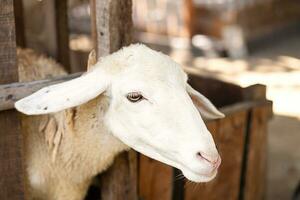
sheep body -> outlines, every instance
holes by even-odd
[[[33,116],[28,116],[22,115],[22,131],[24,135],[25,143],[25,161],[27,177],[27,187],[29,191],[29,198],[43,200],[63,200],[68,199],[79,200],[83,199],[92,178],[98,173],[106,169],[112,162],[115,155],[128,148],[116,138],[108,132],[102,121],[104,113],[108,107],[108,100],[106,96],[100,94],[100,96],[81,106],[74,108],[65,110],[54,114]],[[31,81],[53,77],[54,76],[66,74],[61,66],[51,59],[38,55],[31,50],[23,50],[19,49],[17,53],[19,66],[19,77],[20,81]],[[101,112],[95,110],[98,108]]]

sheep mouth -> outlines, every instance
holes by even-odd
[[[155,152],[164,160],[159,160],[162,162],[176,168],[180,169],[185,177],[190,181],[197,183],[206,182],[208,182],[215,178],[217,174],[218,170],[218,168],[214,168],[211,172],[207,173],[203,172],[199,172],[192,169],[188,166],[181,162],[176,159],[172,159],[172,157],[170,155],[162,154],[158,151]],[[155,158],[153,159],[158,159],[156,158]]]
[[[204,182],[208,182],[215,178],[218,172],[218,169],[214,169],[212,172],[208,173],[202,173],[196,172],[188,168],[184,168],[181,170],[184,176],[190,181],[198,183]]]

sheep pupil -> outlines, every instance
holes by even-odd
[[[143,97],[140,93],[136,92],[132,92],[131,94],[130,92],[127,96],[127,98],[130,102],[134,102],[134,103],[139,101],[143,99]]]

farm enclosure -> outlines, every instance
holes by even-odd
[[[220,107],[238,104],[231,107],[223,108],[228,117],[221,121],[208,122],[208,127],[215,132],[217,140],[222,144],[225,136],[226,142],[219,147],[224,150],[223,173],[221,168],[220,178],[204,189],[198,192],[187,190],[183,191],[183,182],[173,182],[175,172],[171,168],[164,166],[170,172],[168,177],[170,185],[166,187],[168,191],[168,198],[176,199],[177,198],[194,199],[194,195],[210,196],[214,199],[219,198],[211,195],[211,188],[224,184],[224,177],[230,171],[235,170],[236,175],[232,177],[232,181],[228,190],[222,186],[216,195],[233,195],[232,199],[239,199],[241,194],[244,198],[251,199],[252,192],[247,192],[258,188],[248,188],[253,176],[248,174],[254,173],[251,169],[253,164],[251,160],[252,156],[264,155],[264,139],[266,132],[265,126],[270,113],[270,103],[264,97],[264,87],[256,87],[260,90],[254,89],[253,96],[245,96],[251,92],[244,93],[242,88],[231,86],[211,80],[198,78],[194,76],[191,84],[211,99],[214,103]],[[93,36],[95,43],[98,57],[106,55],[131,42],[131,1],[118,1],[92,1],[93,25]],[[23,179],[22,135],[20,131],[18,115],[15,111],[3,111],[1,122],[4,128],[1,132],[0,159],[8,161],[1,165],[0,173],[3,178],[1,185],[1,199],[26,199],[26,194]],[[143,174],[144,168],[151,167],[151,163],[158,164],[155,160],[149,164],[148,159],[142,157],[138,162],[135,152],[121,154],[116,160],[114,166],[101,176],[102,187],[100,195],[102,199],[138,199],[137,186],[141,196],[153,195],[157,191],[147,188],[149,184],[142,184],[145,180],[153,178]],[[3,46],[1,43],[1,74],[3,83],[17,82],[16,44],[15,40],[17,37],[17,44],[21,46],[27,46],[21,31],[14,34],[14,12],[18,7],[11,1],[6,1],[0,4],[5,9],[1,9],[1,30],[3,34]],[[58,46],[57,58],[68,70],[68,43],[67,39],[65,1],[56,1],[58,16],[56,20],[57,32],[56,42]],[[21,92],[20,84],[14,85],[2,85],[0,99],[2,110],[7,110],[11,108],[12,103],[26,94]],[[232,99],[226,99],[231,101],[223,103],[224,99],[215,94],[220,94],[218,89],[225,90],[232,91]],[[232,143],[239,147],[239,151],[236,151],[235,160],[228,159],[230,156]],[[252,145],[248,143],[252,137],[262,137],[261,144]],[[30,85],[41,86],[41,82],[35,83],[23,83],[23,88],[27,92]],[[252,121],[251,115],[261,115],[259,122]],[[256,173],[264,173],[264,156],[261,160],[261,170]],[[258,131],[257,135],[251,133],[251,126],[257,126],[262,128],[252,128]],[[17,30],[21,27],[21,18],[16,18]],[[239,137],[234,137],[233,132],[237,133]],[[215,86],[211,88],[204,88],[209,85]],[[257,195],[262,195],[263,192],[258,192]],[[52,84],[53,80],[45,83]]]

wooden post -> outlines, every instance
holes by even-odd
[[[119,49],[123,46],[129,45],[132,40],[132,21],[131,17],[132,13],[132,0],[91,0],[92,31],[93,36],[95,43],[95,47],[98,59],[103,56],[107,55]],[[136,175],[137,168],[136,153],[132,151],[128,153],[123,153],[115,159],[113,166],[101,176],[101,199],[106,200],[122,200],[124,199],[137,200],[137,173]]]
[[[15,19],[16,37],[16,42],[19,47],[26,47],[25,31],[24,20],[25,18],[23,12],[23,1],[21,0],[14,0],[14,11]]]
[[[56,30],[56,36],[57,48],[56,53],[57,61],[63,65],[65,69],[69,72],[71,72],[70,60],[69,41],[68,15],[67,0],[55,0],[55,10]]]
[[[23,146],[22,135],[20,131],[20,122],[17,113],[11,110],[9,111],[0,112],[0,178],[0,199],[19,200],[25,199],[24,187],[23,164],[22,156]],[[3,84],[18,81],[18,71],[16,53],[16,43],[14,13],[13,0],[1,0],[0,3],[0,84]]]
[[[97,58],[107,55],[119,49],[123,46],[126,46],[130,44],[132,40],[132,33],[133,29],[132,18],[132,0],[103,0],[99,1],[91,0],[92,31],[92,33],[95,43],[95,47],[97,54]]]
[[[139,157],[139,197],[144,200],[171,200],[173,191],[172,192],[173,176],[173,168],[167,165],[140,154]],[[178,179],[182,177],[178,176],[175,178]]]
[[[194,17],[195,19],[194,12],[194,5],[192,0],[184,0],[183,17],[185,24],[185,33],[189,38],[193,38],[192,37],[194,33]]]

